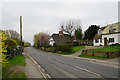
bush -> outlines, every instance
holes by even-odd
[[[17,47],[17,42],[15,40],[11,39],[7,39],[5,42],[6,45],[8,46]]]
[[[24,47],[30,47],[32,45],[30,43],[26,42],[25,44],[24,42]]]
[[[58,45],[57,48],[58,51],[67,52],[72,52],[73,46],[73,44],[71,43],[63,43],[65,44]]]
[[[120,44],[118,43],[114,43],[116,44],[112,44],[109,46],[120,46]]]
[[[73,46],[79,46],[79,42],[73,42]]]
[[[5,41],[5,43],[8,47],[7,48],[7,53],[5,54],[10,55],[6,58],[10,58],[8,59],[15,57],[18,52],[17,46],[17,42],[16,41],[12,39],[9,39]]]
[[[18,52],[18,49],[16,47],[12,46],[8,46],[7,49],[7,55],[10,55],[6,58],[10,58],[8,59],[13,58],[17,55]]]

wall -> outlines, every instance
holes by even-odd
[[[118,42],[120,45],[120,32],[118,35]]]
[[[93,41],[93,45],[96,46],[100,46],[100,44],[103,45],[100,41],[100,38],[98,43],[95,43],[95,38]],[[103,43],[103,40],[102,41]]]
[[[97,50],[99,51],[95,50],[82,50],[82,54],[86,55],[95,56],[103,57],[112,58],[119,57],[120,55],[120,51],[101,51]]]
[[[102,35],[102,45],[104,45],[104,39],[106,36],[108,41],[110,37],[111,38],[114,38],[114,42],[107,43],[109,44],[107,45],[118,43],[120,43],[120,32],[118,36],[118,33],[114,34],[112,34]],[[118,39],[119,39],[119,40],[118,41]]]

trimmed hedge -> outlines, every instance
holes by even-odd
[[[68,52],[72,52],[73,46],[73,44],[71,43],[66,43],[58,45],[57,46],[57,51]]]
[[[92,50],[82,50],[82,54],[94,56],[104,57],[111,58],[119,57],[120,55],[120,51],[104,51]]]

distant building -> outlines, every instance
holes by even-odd
[[[66,34],[65,35],[62,31],[58,31],[60,32],[56,34],[55,32],[51,37],[52,37],[54,42],[55,42],[56,45],[58,45],[68,42],[72,42],[72,39],[70,35]]]

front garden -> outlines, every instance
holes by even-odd
[[[91,49],[83,50],[81,55],[78,56],[80,57],[92,58],[105,59],[106,59],[118,57],[120,56],[120,46],[106,46],[102,48]]]

